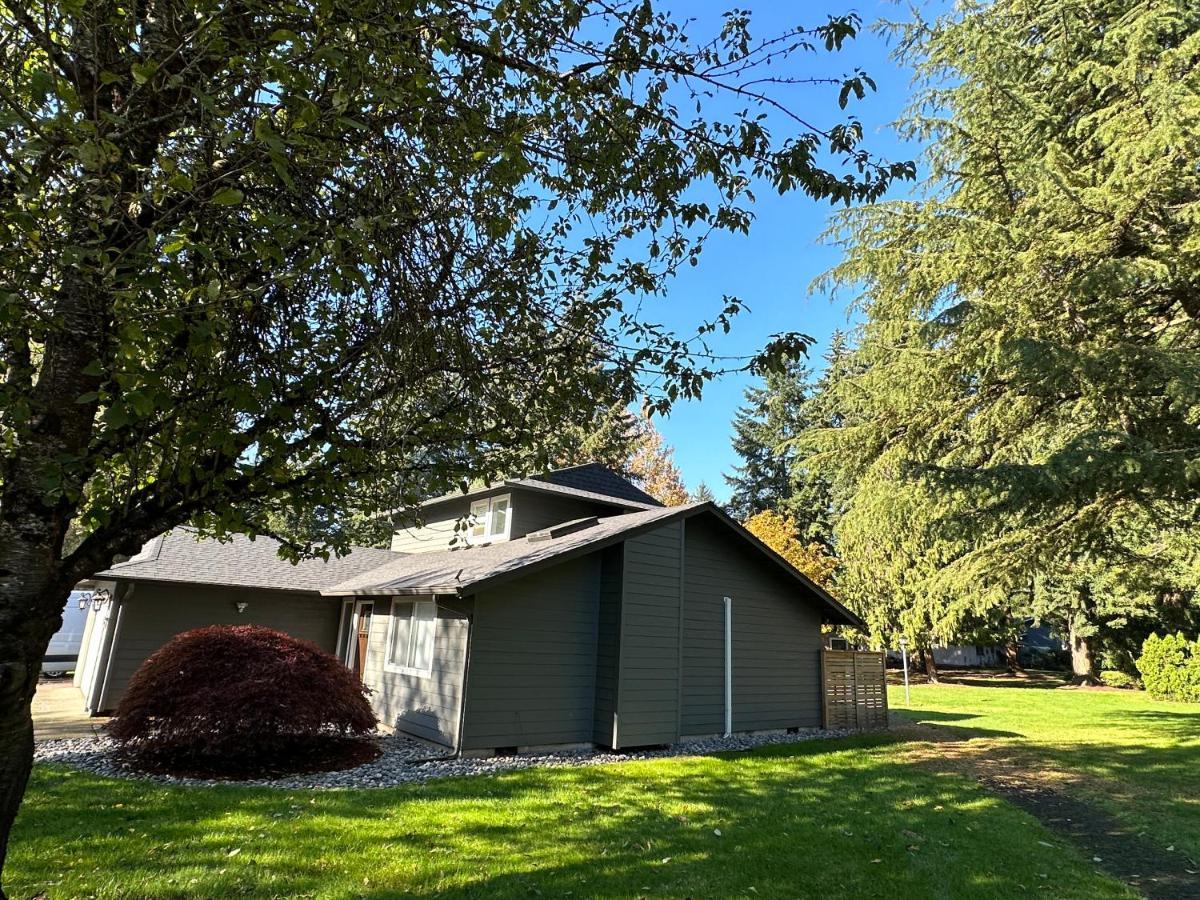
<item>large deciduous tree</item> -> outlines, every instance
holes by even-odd
[[[953,15],[900,31],[901,49],[925,86],[906,127],[929,141],[930,189],[925,198],[857,209],[845,215],[837,229],[847,254],[830,280],[857,291],[866,317],[859,355],[867,370],[853,379],[855,422],[835,433],[830,450],[859,481],[842,526],[866,551],[881,523],[912,562],[882,587],[910,586],[903,611],[936,633],[970,617],[982,622],[1025,609],[1070,631],[1078,678],[1095,676],[1094,640],[1194,594],[1200,468],[1200,120],[1200,10],[1193,2],[1098,1],[962,3]],[[839,556],[852,569],[854,549],[839,540]]]
[[[72,585],[165,529],[189,520],[209,534],[268,531],[272,512],[340,506],[348,490],[366,513],[498,471],[592,406],[597,371],[609,371],[632,391],[651,372],[658,406],[697,392],[709,372],[696,339],[681,340],[639,317],[630,299],[655,295],[674,269],[695,260],[708,233],[748,229],[753,184],[835,200],[875,197],[908,166],[877,166],[858,146],[861,131],[851,119],[818,126],[791,112],[801,76],[789,60],[809,49],[836,48],[857,29],[853,16],[767,38],[752,34],[746,14],[730,14],[714,38],[699,41],[649,3],[416,0],[146,0],[0,0],[0,855],[25,786],[31,758],[30,703],[42,654]],[[860,72],[832,85],[843,101],[871,86]],[[726,117],[711,116],[705,101],[722,92],[736,104]]]

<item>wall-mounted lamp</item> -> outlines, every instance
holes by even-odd
[[[235,603],[236,610],[240,614],[244,614],[248,607],[248,603],[244,601],[240,601]]]
[[[103,588],[99,590],[83,593],[78,600],[78,608],[85,611],[90,604],[97,613],[103,606],[103,605],[111,600],[110,592]]]

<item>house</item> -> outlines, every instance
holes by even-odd
[[[397,528],[391,550],[356,550],[342,559],[289,564],[278,559],[271,540],[198,541],[184,529],[163,536],[134,558],[96,576],[111,584],[111,601],[94,613],[80,681],[91,710],[112,708],[137,664],[175,632],[213,622],[257,622],[325,645],[361,676],[384,724],[468,754],[580,745],[620,748],[668,744],[689,736],[819,726],[821,623],[863,625],[860,620],[710,502],[667,508],[602,466],[587,465],[432,499],[421,506],[418,523]]]

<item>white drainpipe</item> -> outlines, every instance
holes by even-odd
[[[727,738],[732,732],[732,598],[724,597],[724,669],[724,701],[725,721],[724,734]]]

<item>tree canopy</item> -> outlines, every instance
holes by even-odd
[[[1035,614],[1071,632],[1081,677],[1095,669],[1088,640],[1149,622],[1197,587],[1196,518],[1200,496],[1200,231],[1200,127],[1200,13],[1192,3],[1115,0],[1085,5],[1065,0],[1039,4],[1002,0],[964,4],[953,15],[898,30],[900,51],[923,85],[903,128],[928,142],[928,196],[858,208],[839,215],[833,234],[846,253],[826,283],[856,292],[865,321],[856,358],[861,369],[842,392],[847,421],[813,439],[825,462],[854,488],[837,537],[843,564],[861,568],[862,592],[937,634],[961,633],[968,623]]]
[[[603,403],[642,399],[658,410],[697,393],[714,371],[703,337],[730,324],[741,302],[726,297],[722,312],[680,338],[640,311],[680,266],[695,264],[709,234],[749,229],[754,190],[799,191],[821,200],[874,199],[912,166],[878,162],[861,145],[862,127],[834,108],[872,88],[860,71],[814,79],[796,64],[799,56],[839,48],[859,27],[852,14],[762,37],[744,12],[729,13],[716,35],[700,36],[650,3],[423,0],[163,0],[154,3],[0,0],[0,517],[0,849],[23,790],[31,750],[28,706],[37,665],[72,585],[163,530],[189,520],[205,534],[268,531],[281,510],[389,508],[552,453],[551,435]],[[795,98],[804,85],[830,88],[829,115],[805,119]],[[797,350],[798,339],[783,336],[765,351],[767,361]],[[716,93],[733,101],[728,116],[709,112]]]

